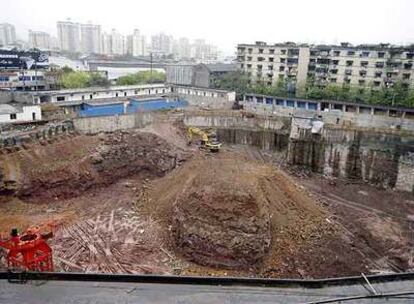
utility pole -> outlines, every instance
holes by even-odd
[[[150,57],[150,84],[152,84],[153,80],[153,53],[151,50]]]

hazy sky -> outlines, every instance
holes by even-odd
[[[228,53],[233,52],[236,44],[242,42],[253,42],[257,40],[272,42],[294,41],[299,42],[332,43],[347,41],[354,43],[370,42],[382,42],[401,43],[414,42],[414,0],[406,0],[263,0],[239,1],[219,0],[137,0],[133,1],[119,0],[115,1],[91,0],[1,0],[0,22],[9,22],[15,24],[18,36],[26,39],[28,29],[47,31],[56,37],[56,21],[70,18],[74,21],[100,23],[105,31],[115,28],[124,34],[129,34],[136,27],[144,34],[150,35],[160,31],[177,36],[185,36],[191,38],[203,38],[217,45]]]

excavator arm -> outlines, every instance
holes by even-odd
[[[207,149],[211,151],[212,152],[218,152],[222,144],[217,141],[216,136],[211,133],[207,133],[207,132],[200,129],[201,128],[193,127],[189,127],[187,131],[188,132],[189,144],[191,144],[192,140],[195,136],[199,137],[201,140],[201,144],[200,148]]]

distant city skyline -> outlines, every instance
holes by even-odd
[[[414,8],[414,2],[410,0],[366,0],[362,1],[356,0],[341,1],[315,0],[310,1],[300,0],[283,1],[275,0],[258,0],[253,2],[241,1],[237,2],[213,0],[207,2],[183,0],[168,1],[162,0],[135,2],[120,0],[115,3],[76,0],[64,1],[41,0],[37,1],[21,0],[14,0],[2,6],[2,21],[15,24],[18,36],[27,39],[28,30],[49,32],[52,36],[56,36],[55,22],[69,17],[78,22],[100,24],[103,31],[109,31],[113,28],[125,35],[137,28],[148,36],[161,32],[178,37],[187,37],[191,39],[203,38],[228,53],[234,54],[237,43],[250,43],[255,41],[280,42],[289,41],[315,43],[330,43],[346,41],[354,44],[388,42],[395,44],[414,42],[414,24],[411,19]]]

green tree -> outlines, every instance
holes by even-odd
[[[230,72],[215,78],[212,82],[211,85],[212,88],[219,89],[234,91],[240,96],[245,94],[251,92],[251,88],[249,84],[249,79],[247,75],[243,72],[239,71]]]
[[[124,76],[118,78],[117,83],[119,85],[135,85],[139,84],[156,83],[161,83],[165,82],[165,73],[157,71],[142,71],[137,73],[131,74]]]
[[[65,73],[61,76],[60,81],[61,86],[64,88],[69,88],[67,89],[74,88],[84,88],[89,86],[89,82],[90,76],[85,72],[68,72],[70,73]]]
[[[95,72],[93,72],[89,74],[89,81],[88,86],[101,86],[106,87],[110,86],[111,83],[106,77],[102,76],[102,74]]]

